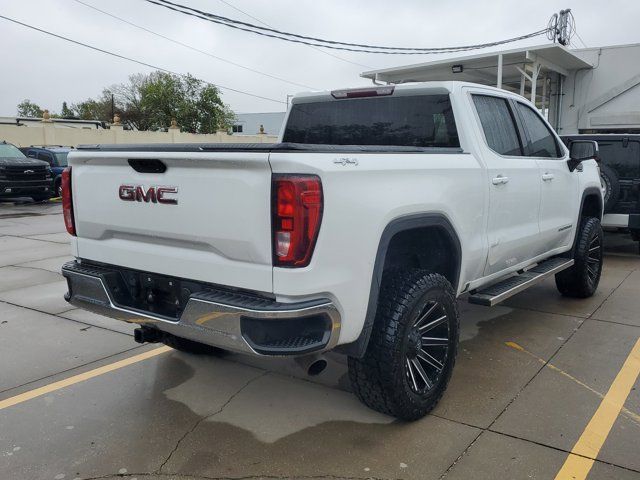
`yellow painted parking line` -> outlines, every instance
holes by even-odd
[[[567,378],[598,396],[599,398],[604,399],[605,395],[563,370],[541,358],[514,342],[508,341],[504,345],[522,352],[530,356],[535,359],[547,368]],[[623,415],[640,427],[640,415],[631,411],[624,407],[621,410]]]
[[[23,393],[0,401],[0,410],[19,404],[32,399],[61,389],[90,379],[122,368],[151,358],[172,350],[169,346],[163,346],[134,356],[106,365],[35,389]]]
[[[582,480],[586,479],[602,447],[630,392],[640,373],[640,338],[639,338],[613,382],[607,393],[569,455],[561,469],[556,476],[554,480]]]

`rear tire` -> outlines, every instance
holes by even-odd
[[[442,397],[452,373],[457,350],[459,323],[454,290],[445,277],[417,269],[386,273],[382,283],[374,325],[365,355],[361,358],[349,357],[348,362],[351,385],[356,395],[364,404],[377,411],[405,420],[416,420],[427,414]]]
[[[615,170],[608,166],[600,164],[600,172],[601,182],[603,189],[603,194],[604,212],[609,213],[619,200],[620,192],[620,185],[619,178]]]
[[[211,346],[173,335],[171,334],[164,334],[162,340],[164,344],[174,349],[187,353],[199,355],[214,355],[218,356],[222,354],[224,350]]]
[[[603,233],[599,219],[592,217],[583,218],[578,234],[574,256],[575,265],[555,275],[557,289],[561,294],[568,297],[585,298],[592,296],[597,289],[602,271],[603,257]]]

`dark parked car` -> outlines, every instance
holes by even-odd
[[[603,227],[614,228],[629,230],[634,240],[640,241],[640,134],[595,134],[591,135],[571,135],[561,137],[567,145],[573,140],[593,140],[598,142],[599,147],[601,179],[603,190],[604,210]]]
[[[71,147],[57,146],[33,146],[19,149],[29,157],[45,161],[49,164],[53,172],[54,176],[52,192],[52,196],[57,197],[61,196],[61,178],[62,172],[67,165],[67,155],[72,149]]]
[[[42,201],[48,199],[51,193],[53,177],[51,168],[47,163],[39,160],[26,157],[18,148],[9,143],[2,141],[0,144],[0,198],[11,197],[30,197],[35,201]]]

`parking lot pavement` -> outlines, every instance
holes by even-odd
[[[449,388],[434,412],[416,423],[403,423],[365,408],[349,391],[344,358],[330,355],[329,368],[318,377],[305,377],[292,361],[284,359],[257,359],[231,354],[219,357],[190,355],[154,345],[139,346],[132,339],[133,326],[73,308],[62,300],[66,287],[58,269],[70,257],[59,204],[0,204],[0,480],[48,479],[63,480],[98,478],[140,479],[283,478],[549,479],[557,478],[640,479],[640,382],[634,376],[640,357],[640,257],[636,246],[623,235],[608,235],[605,269],[598,295],[582,301],[559,297],[552,279],[490,310],[460,301],[462,317],[459,356]]]

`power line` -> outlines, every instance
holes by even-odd
[[[0,18],[47,35],[78,45],[121,59],[125,60],[154,69],[182,77],[187,77],[187,75],[180,73],[161,67],[115,53],[66,37],[54,33],[16,20],[0,14]],[[286,102],[279,100],[244,91],[198,79],[214,87],[253,97],[282,104],[286,104]]]
[[[348,63],[361,67],[369,69],[373,69],[373,67],[356,62],[339,56],[330,52],[325,51],[317,47],[311,46],[309,47],[321,53],[332,57],[342,61]],[[274,28],[273,26],[265,22],[241,9],[230,3],[225,0],[218,0],[233,9],[243,14],[267,27]]]
[[[263,25],[270,28],[274,28],[274,27],[256,17],[241,9],[230,3],[225,0],[218,0],[231,8],[245,15]]]
[[[317,88],[298,83],[267,73],[237,63],[197,48],[193,46],[166,36],[147,28],[134,23],[116,15],[103,10],[80,0],[72,0],[87,7],[134,27],[159,37],[176,44],[221,61],[235,66],[270,78],[296,86],[313,90]]]
[[[577,31],[574,31],[575,34],[580,41],[586,49],[587,48],[588,48],[587,44],[585,43],[580,35]]]
[[[338,50],[395,55],[409,55],[443,53],[449,53],[472,50],[496,46],[545,34],[549,31],[549,27],[544,29],[524,35],[508,39],[481,44],[451,47],[436,47],[432,48],[418,47],[396,47],[351,43],[306,36],[264,27],[213,14],[166,0],[144,0],[150,3],[159,6],[184,14],[236,29],[264,36],[291,42]]]

